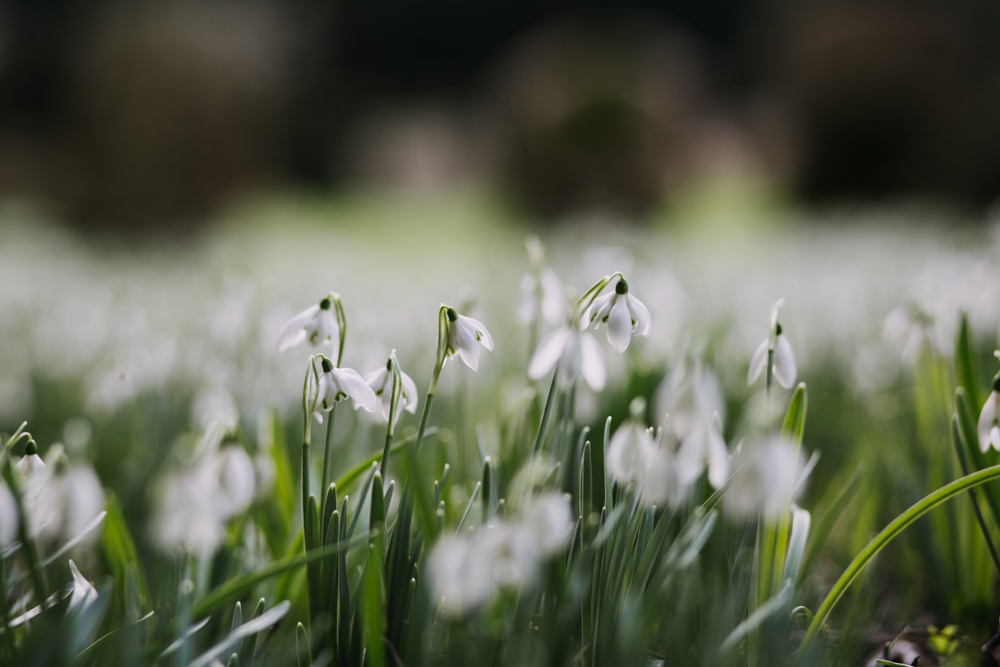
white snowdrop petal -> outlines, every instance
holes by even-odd
[[[0,547],[8,546],[16,540],[18,531],[18,519],[16,502],[12,493],[4,483],[0,480]]]
[[[341,390],[357,404],[367,411],[372,413],[378,406],[378,400],[373,390],[355,370],[348,368],[334,368],[331,372],[337,380]]]
[[[710,428],[706,443],[708,448],[707,454],[708,464],[708,480],[713,488],[718,489],[725,483],[729,475],[729,453],[724,440],[720,432],[714,428]]]
[[[651,319],[648,308],[640,301],[629,293],[625,295],[627,304],[632,318],[635,322],[633,329],[635,335],[646,336],[650,333]]]
[[[584,379],[593,391],[598,392],[604,388],[606,380],[606,371],[603,353],[598,342],[594,336],[588,333],[581,333],[579,337],[581,356],[581,371]]]
[[[747,382],[748,386],[754,384],[764,370],[767,363],[768,351],[768,342],[766,339],[756,350],[751,360],[749,368]]]
[[[608,341],[617,352],[622,353],[626,350],[630,343],[632,332],[631,316],[625,299],[617,299],[612,306],[608,317],[607,328],[607,333]]]
[[[569,329],[564,326],[550,333],[539,343],[530,360],[527,373],[529,378],[533,380],[538,380],[547,374],[561,357],[571,333]]]
[[[384,365],[364,376],[364,381],[375,391],[385,390],[388,386],[389,382],[390,374],[388,370]]]
[[[418,403],[418,395],[416,385],[410,376],[405,373],[401,372],[402,394],[405,398],[405,409],[412,414],[415,413]]]
[[[278,351],[282,351],[301,343],[306,337],[305,327],[313,318],[316,313],[319,309],[319,305],[313,305],[291,318],[282,328],[279,334],[278,341]]]
[[[993,426],[990,432],[990,443],[996,451],[1000,451],[1000,428],[997,426]]]
[[[562,318],[565,308],[565,300],[562,285],[554,270],[547,268],[541,274],[542,298],[541,311],[544,318],[550,323],[556,323]]]
[[[795,358],[791,346],[786,337],[782,334],[777,336],[774,357],[774,377],[783,388],[790,389],[793,387],[797,374],[797,370]]]
[[[991,430],[997,418],[997,406],[1000,401],[1000,395],[996,392],[992,392],[985,403],[983,407],[979,418],[977,431],[978,431],[980,449],[984,453],[989,449],[991,442]]]

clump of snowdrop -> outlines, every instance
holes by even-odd
[[[628,283],[623,277],[619,277],[612,292],[596,297],[584,313],[580,323],[581,329],[585,329],[589,326],[597,330],[602,323],[607,323],[607,337],[609,342],[616,351],[621,353],[626,350],[633,336],[648,336],[651,325],[651,318],[647,307],[630,293]]]
[[[489,600],[500,588],[530,586],[537,580],[541,564],[564,549],[572,535],[573,525],[569,502],[561,494],[546,492],[526,502],[517,518],[509,522],[497,519],[476,531],[460,534],[453,538],[443,537],[436,543],[429,556],[428,569],[431,584],[437,595],[443,612],[450,615],[461,614]]]
[[[374,392],[379,401],[382,417],[388,422],[392,408],[392,394],[393,390],[392,371],[392,359],[390,358],[386,365],[364,376],[364,381]],[[418,403],[418,395],[416,385],[410,376],[400,370],[400,382],[401,386],[400,395],[401,404],[410,414],[415,414]],[[401,411],[396,410],[394,420],[398,421]]]
[[[748,386],[754,384],[764,371],[767,370],[767,384],[769,389],[772,375],[783,388],[790,389],[794,385],[797,374],[796,361],[790,344],[784,334],[782,326],[778,319],[780,311],[784,303],[784,299],[779,299],[772,308],[771,312],[769,334],[756,350],[751,360],[748,373]]]
[[[182,551],[203,556],[211,555],[223,542],[227,522],[247,510],[255,498],[256,474],[254,463],[244,449],[236,445],[228,445],[209,452],[183,468],[168,474],[160,483],[152,525],[152,538],[157,547],[168,553]]]
[[[774,518],[785,512],[801,491],[806,469],[798,450],[790,441],[775,437],[755,446],[741,447],[733,463],[734,472],[723,500],[724,509],[733,519],[745,519],[760,515],[769,518]]]
[[[326,344],[333,344],[335,340],[342,337],[343,332],[339,294],[330,293],[319,302],[295,315],[284,325],[279,334],[278,343],[278,351],[283,351],[306,341],[312,346],[317,347]]]
[[[364,409],[368,412],[374,412],[378,404],[378,399],[373,389],[357,371],[349,368],[336,368],[328,358],[324,357],[320,360],[322,370],[319,379],[316,403],[317,410],[313,415],[321,424],[323,420],[320,409],[327,412],[331,411],[336,402],[350,398],[356,406]]]
[[[454,308],[444,306],[447,322],[447,355],[452,356],[458,354],[464,363],[475,372],[478,368],[480,353],[480,344],[489,351],[493,351],[493,340],[488,331],[480,321],[467,316],[458,314]]]

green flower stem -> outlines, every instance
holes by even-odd
[[[553,375],[539,425],[531,450],[531,455],[535,454],[541,449],[551,416],[552,409],[555,397],[557,393],[557,386],[559,369],[557,365]]]
[[[18,519],[18,532],[22,545],[22,549],[36,597],[40,605],[45,605],[48,596],[42,575],[36,545],[30,534],[23,496],[9,454],[3,460],[3,476],[14,498]],[[25,424],[22,424],[16,433],[5,444],[3,448],[6,452],[23,437],[27,436],[29,440],[31,436],[23,431]]]
[[[325,443],[325,448],[322,474],[319,491],[321,498],[320,517],[326,516],[326,491],[329,487],[330,482],[329,476],[332,436],[334,428],[337,405],[335,402],[329,414]],[[321,526],[321,530],[325,530],[325,526]]]
[[[895,537],[907,527],[936,506],[969,489],[1000,477],[1000,465],[996,465],[962,477],[938,489],[917,502],[891,522],[863,549],[847,568],[831,589],[814,616],[799,650],[803,651],[814,641],[830,612],[851,583],[860,573],[872,558]]]

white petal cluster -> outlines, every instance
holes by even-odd
[[[281,329],[278,339],[278,351],[283,351],[306,341],[313,346],[319,346],[325,344],[331,344],[339,335],[339,330],[336,319],[331,311],[331,297],[326,297],[319,304],[311,306],[291,318]]]
[[[449,355],[459,354],[468,367],[475,371],[479,368],[480,344],[489,351],[493,351],[493,340],[485,326],[479,321],[473,318],[459,314],[452,308],[447,308],[448,324],[448,351]]]
[[[611,478],[622,484],[635,484],[644,502],[651,505],[662,505],[669,499],[673,499],[679,492],[676,476],[676,471],[670,452],[658,447],[649,431],[632,418],[624,422],[613,435],[605,456],[606,469]]]
[[[379,402],[374,391],[358,372],[349,368],[338,368],[333,366],[329,359],[323,358],[321,362],[322,366],[322,372],[319,379],[315,417],[321,424],[323,420],[320,410],[329,412],[337,401],[345,400],[349,398],[353,400],[356,408],[361,408],[373,413]]]
[[[373,391],[379,401],[382,416],[387,422],[391,411],[392,385],[392,374],[388,364],[363,377],[365,382]],[[400,371],[401,388],[400,401],[400,406],[405,408],[411,414],[415,413],[418,403],[418,395],[416,386],[411,377],[404,372]],[[397,422],[402,412],[397,409],[395,418]]]
[[[557,363],[560,385],[565,388],[573,385],[580,374],[594,391],[600,391],[604,388],[606,377],[604,357],[596,338],[588,332],[580,332],[573,328],[564,326],[553,331],[541,341],[533,354],[528,367],[528,375],[533,381],[544,377]]]
[[[791,389],[794,385],[797,374],[797,368],[795,358],[790,344],[784,334],[780,332],[780,324],[779,331],[776,337],[774,350],[773,371],[775,380],[784,388]],[[769,340],[765,339],[756,350],[751,360],[748,375],[748,386],[753,384],[765,370],[768,359]]]
[[[649,311],[643,303],[629,293],[627,281],[620,279],[617,283],[613,292],[597,297],[584,313],[580,325],[582,330],[590,326],[596,329],[603,323],[607,323],[607,337],[609,342],[618,353],[626,351],[633,335],[647,336],[650,330],[651,320]]]
[[[520,284],[521,299],[518,311],[518,320],[523,324],[531,324],[535,322],[538,310],[546,321],[553,324],[559,322],[564,316],[566,307],[564,294],[562,285],[555,271],[550,268],[544,268],[536,278],[536,273],[529,273],[524,276]]]
[[[256,480],[254,464],[244,449],[231,444],[209,454],[184,469],[169,474],[160,482],[152,526],[152,538],[157,547],[168,553],[182,551],[203,556],[211,555],[223,542],[227,522],[247,509],[255,498]]]
[[[801,489],[805,467],[796,447],[791,443],[780,438],[774,438],[756,446],[742,448],[734,462],[734,474],[723,500],[724,510],[732,517],[738,519],[749,518],[761,515],[772,519],[788,509],[790,502],[794,501]]]
[[[104,491],[99,479],[93,469],[87,465],[61,462],[57,466],[56,461],[64,456],[61,445],[56,444],[49,449],[50,465],[43,465],[36,455],[25,457],[15,466],[21,478],[25,514],[29,533],[40,543],[51,547],[78,536],[104,509]],[[93,542],[100,534],[100,529],[89,532],[83,540],[84,544]]]
[[[564,548],[572,535],[573,523],[569,504],[564,496],[550,492],[530,500],[515,521],[497,521],[473,533],[441,538],[431,551],[428,562],[430,580],[445,613],[452,615],[461,614],[488,600],[501,587],[531,586],[537,578],[541,564]]]

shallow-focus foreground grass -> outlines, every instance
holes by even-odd
[[[739,347],[722,324],[684,329],[661,317],[666,286],[649,268],[590,274],[582,288],[566,287],[536,238],[529,238],[527,259],[517,259],[521,283],[502,281],[510,295],[476,300],[448,283],[392,273],[401,293],[420,291],[418,316],[373,323],[348,285],[318,284],[295,292],[274,325],[238,335],[223,317],[185,322],[199,360],[184,359],[185,350],[151,352],[135,382],[157,375],[160,364],[198,366],[199,386],[153,382],[118,395],[119,384],[84,379],[75,384],[43,369],[26,373],[32,398],[4,435],[0,455],[0,664],[539,665],[695,664],[699,665],[858,664],[892,640],[909,623],[924,633],[921,655],[940,664],[973,664],[994,633],[997,614],[1000,438],[988,377],[997,369],[991,347],[953,304],[956,325],[945,342],[929,313],[907,305],[885,321],[886,334],[903,345],[903,363],[882,364],[874,390],[850,387],[865,350],[797,359],[796,309],[814,308],[801,293],[751,313],[755,349]],[[277,394],[252,370],[258,359],[296,377]],[[151,351],[165,343],[143,323],[116,318],[113,326],[138,330]],[[237,346],[240,366],[217,365],[211,347]]]

